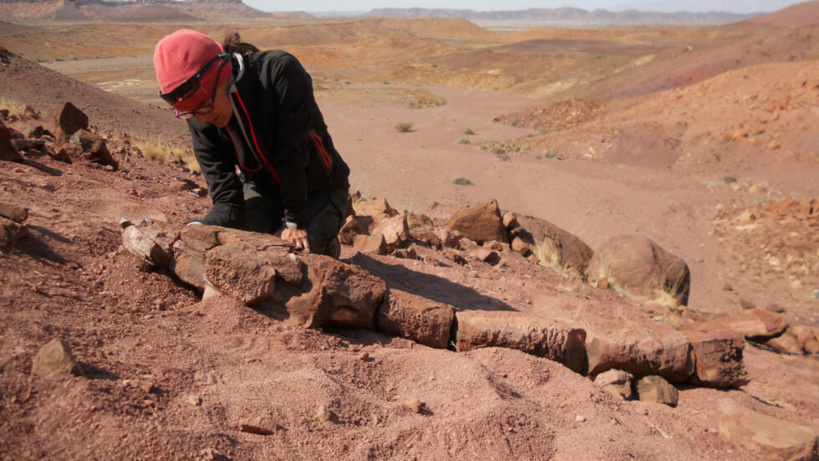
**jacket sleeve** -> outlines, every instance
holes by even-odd
[[[285,54],[271,64],[267,74],[269,81],[265,83],[272,89],[275,99],[275,115],[271,121],[274,125],[270,127],[275,136],[275,153],[273,163],[279,174],[281,195],[284,208],[283,223],[285,227],[307,228],[307,169],[309,162],[309,151],[307,145],[312,124],[313,110],[316,104],[314,99],[311,77],[293,55]]]
[[[244,221],[245,207],[242,184],[235,172],[235,164],[230,148],[222,138],[217,127],[209,124],[201,124],[192,119],[187,122],[191,133],[195,157],[206,181],[213,205],[211,211],[200,221],[204,224],[236,228],[241,228]]]

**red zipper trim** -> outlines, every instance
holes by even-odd
[[[234,146],[234,150],[236,154],[237,160],[242,169],[246,171],[254,173],[259,171],[265,166],[261,166],[255,170],[250,169],[243,164],[239,155],[238,148],[235,141],[232,136],[228,130],[224,130],[227,132],[229,138],[233,144]]]
[[[255,146],[258,154],[262,159],[265,164],[270,170],[273,175],[276,182],[280,183],[279,177],[275,169],[266,158],[263,154],[258,144],[249,114],[243,102],[241,97],[238,92],[235,94],[246,116],[250,130],[252,139]]]
[[[325,164],[327,168],[331,168],[331,159],[329,155],[325,149],[324,149],[322,140],[318,135],[314,134],[313,139],[319,150],[323,158]]]

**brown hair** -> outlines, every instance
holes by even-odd
[[[223,43],[223,47],[226,53],[232,54],[234,53],[238,53],[242,55],[250,55],[260,51],[257,47],[251,44],[242,42],[238,32],[234,32],[226,36]]]

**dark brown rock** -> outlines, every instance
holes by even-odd
[[[773,417],[741,406],[732,399],[720,399],[717,403],[718,431],[720,439],[749,449],[761,451],[766,459],[793,460],[814,460],[819,458],[819,440],[813,429]]]
[[[209,282],[219,291],[223,294],[236,298],[249,305],[257,304],[273,296],[276,286],[276,270],[263,256],[259,255],[255,249],[241,242],[233,242],[228,244],[215,247],[205,253],[205,273]]]
[[[431,347],[443,349],[448,347],[455,314],[453,307],[396,289],[390,289],[379,309],[378,322],[378,329],[388,334],[400,336]]]
[[[117,168],[118,164],[111,154],[107,147],[105,139],[94,133],[81,129],[78,133],[78,139],[83,149],[85,157],[90,161],[98,164],[111,166]]]
[[[281,284],[273,299],[265,305],[277,310],[283,319],[288,322],[310,328],[329,326],[349,328],[375,329],[377,311],[386,293],[386,283],[359,267],[342,263],[332,258],[308,253],[298,257],[306,266],[306,275],[300,285]]]
[[[529,216],[519,214],[514,217],[518,227],[512,232],[521,242],[517,244],[521,248],[523,243],[527,244],[529,248],[538,258],[541,264],[562,268],[566,268],[579,275],[583,275],[595,251],[579,238],[551,223],[545,220]]]
[[[28,209],[15,206],[10,204],[0,203],[0,216],[10,219],[18,223],[24,222],[28,217]]]
[[[456,313],[457,329],[456,342],[458,350],[462,352],[484,347],[502,347],[519,350],[558,362],[577,372],[582,372],[586,365],[585,347],[586,332],[581,328],[576,328],[562,323],[517,312],[493,311],[462,311]]]
[[[691,345],[686,337],[675,330],[652,331],[644,328],[624,328],[603,333],[589,332],[586,342],[589,369],[588,373],[592,376],[613,369],[625,370],[637,377],[652,375],[659,375],[672,382],[686,382],[694,373],[694,364],[691,353]]]
[[[32,374],[41,378],[48,379],[54,379],[73,375],[78,376],[84,376],[83,371],[71,352],[70,347],[66,342],[59,338],[55,338],[41,348],[33,359],[32,368]]]
[[[695,372],[690,380],[693,384],[706,387],[725,388],[732,388],[744,385],[749,382],[744,366],[743,353],[745,344],[742,336],[732,331],[698,332],[689,331],[684,333],[691,342],[693,356],[695,360]]]
[[[11,146],[11,131],[0,121],[0,160],[9,161],[20,163],[24,162],[23,157]]]
[[[66,143],[70,137],[80,130],[87,129],[89,125],[89,120],[86,114],[84,113],[70,102],[66,102],[61,109],[57,111],[52,120],[52,129],[50,130],[55,136],[58,143]]]
[[[648,300],[661,298],[665,292],[671,295],[678,304],[687,305],[691,279],[689,267],[682,259],[666,251],[654,242],[644,237],[636,236],[620,236],[608,240],[593,256],[586,271],[589,280],[593,282],[601,278],[607,278],[611,284],[624,290],[636,297]]]
[[[446,224],[449,228],[467,238],[481,244],[487,241],[495,240],[502,242],[509,242],[506,228],[504,227],[501,219],[497,201],[493,199],[482,205],[464,209],[452,216]]]
[[[173,244],[173,259],[169,264],[169,270],[185,283],[203,291],[207,284],[206,269],[204,255],[204,251],[198,251],[194,248],[190,248],[186,242],[180,239]]]
[[[27,234],[27,226],[18,223],[8,219],[0,217],[0,249],[7,248],[13,246],[22,238]]]
[[[637,381],[636,388],[639,400],[665,404],[672,407],[676,407],[678,400],[678,390],[666,380],[659,376],[646,376]]]

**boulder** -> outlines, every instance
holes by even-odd
[[[724,331],[707,332],[689,331],[684,333],[691,343],[695,366],[695,371],[691,379],[692,384],[706,387],[725,388],[732,388],[744,385],[749,382],[744,366],[743,355],[745,343],[741,335],[731,331],[723,330]]]
[[[378,329],[385,333],[410,339],[416,342],[435,348],[446,349],[449,345],[452,327],[455,316],[455,309],[451,306],[396,289],[390,289],[380,307],[378,317]]]
[[[383,235],[379,234],[373,235],[356,235],[353,239],[353,247],[365,253],[370,253],[379,255],[383,255],[387,254],[387,249],[385,240]]]
[[[23,157],[11,146],[11,131],[0,121],[0,160],[9,161],[20,163],[24,162]]]
[[[718,432],[721,440],[752,450],[758,450],[768,459],[793,460],[814,460],[819,458],[819,440],[813,429],[783,420],[743,407],[730,399],[724,398],[717,401]]]
[[[481,244],[484,242],[494,240],[504,242],[509,242],[506,228],[504,227],[501,219],[497,201],[493,199],[479,206],[463,209],[452,216],[446,224],[449,228],[467,238]]]
[[[736,332],[742,334],[745,338],[757,341],[763,341],[781,335],[788,327],[788,323],[784,315],[766,310],[760,309],[753,309],[738,315],[716,318],[700,324],[695,328],[700,331],[712,331],[727,330]]]
[[[263,305],[277,310],[288,323],[300,325],[309,328],[316,328],[326,326],[374,330],[377,311],[386,293],[386,283],[360,267],[342,263],[330,257],[307,253],[298,257],[305,265],[305,276],[298,286],[291,284],[280,284],[273,298]]]
[[[633,396],[632,385],[633,375],[623,370],[612,369],[597,375],[594,379],[594,383],[600,386],[606,391],[614,395],[616,395],[626,400],[630,400]]]
[[[41,348],[33,359],[32,368],[32,374],[41,378],[48,379],[53,379],[70,376],[84,376],[83,370],[75,359],[68,344],[60,338],[55,338]]]
[[[691,279],[689,267],[682,259],[666,251],[650,239],[640,236],[633,236],[621,236],[613,238],[604,243],[591,259],[586,272],[590,281],[595,284],[598,279],[606,278],[612,284],[643,300],[649,300],[661,298],[667,292],[679,305],[687,305]]]
[[[581,239],[545,220],[529,216],[516,214],[513,221],[511,216],[508,221],[515,226],[509,232],[514,236],[513,243],[515,239],[519,239],[515,249],[525,256],[529,250],[537,256],[540,263],[545,265],[569,269],[579,275],[584,274],[594,251]]]
[[[640,379],[635,385],[639,400],[660,403],[673,407],[677,406],[678,400],[678,390],[666,380],[659,376],[647,376]]]
[[[586,340],[586,346],[588,357],[588,375],[593,376],[612,369],[626,370],[636,377],[658,375],[672,382],[685,382],[694,374],[694,363],[691,353],[691,345],[684,335],[675,330],[654,331],[643,328],[632,327],[604,332],[590,332]]]
[[[499,311],[461,311],[456,313],[457,330],[456,343],[458,350],[462,352],[485,347],[502,347],[519,350],[561,363],[576,372],[582,373],[586,366],[586,357],[584,345],[586,334],[585,330],[559,322],[517,312]]]
[[[80,130],[87,129],[89,125],[89,120],[86,114],[84,113],[70,102],[66,102],[55,114],[52,118],[52,127],[50,130],[55,136],[57,143],[67,143],[70,137]]]

